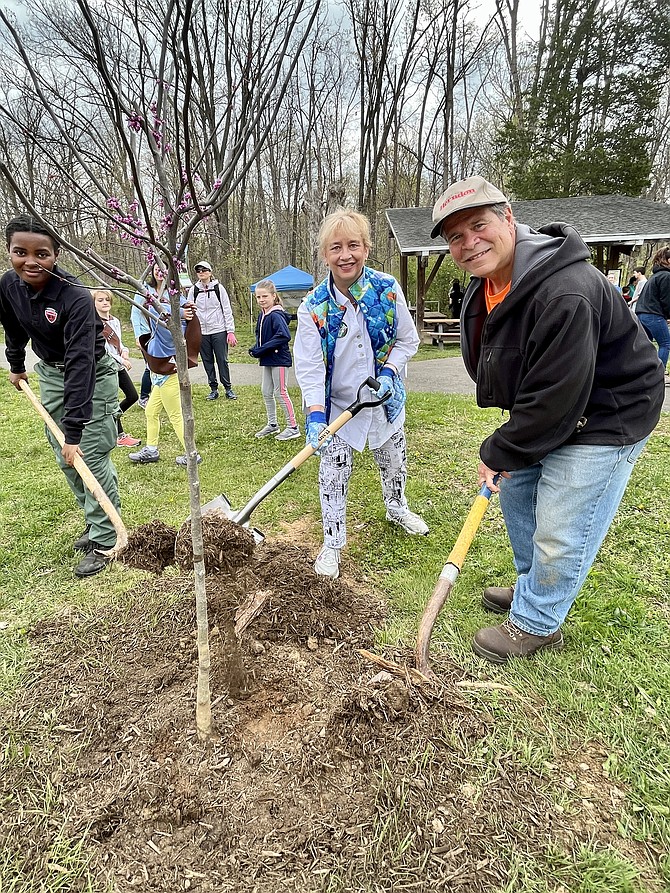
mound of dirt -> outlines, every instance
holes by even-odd
[[[221,572],[232,573],[246,565],[254,551],[255,543],[253,535],[246,529],[227,518],[221,511],[213,510],[202,515],[202,529],[205,567],[207,574]],[[193,566],[193,550],[191,538],[191,525],[190,520],[184,523],[177,534],[174,552],[176,560],[182,570],[188,571]]]
[[[119,556],[119,560],[128,565],[139,569],[160,573],[167,567],[175,563],[175,541],[177,534],[176,529],[156,519],[142,526],[129,533],[127,546]]]
[[[162,577],[120,608],[40,623],[30,634],[38,661],[12,712],[0,724],[14,756],[6,763],[0,843],[16,853],[16,872],[37,890],[53,870],[66,840],[84,848],[80,888],[161,891],[310,891],[435,890],[492,891],[505,886],[514,849],[524,853],[554,846],[563,821],[531,769],[488,759],[485,741],[494,728],[491,715],[470,708],[453,685],[462,671],[442,665],[443,689],[423,690],[365,664],[356,648],[373,646],[373,631],[382,619],[382,605],[354,583],[316,578],[309,557],[297,547],[279,542],[262,544],[236,577],[224,573],[208,577],[212,702],[216,739],[200,743],[194,727],[197,654],[191,577]],[[49,789],[49,803],[36,801],[36,791]],[[234,630],[244,614],[245,629],[239,639]],[[407,654],[386,654],[402,663]]]

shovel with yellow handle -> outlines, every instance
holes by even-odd
[[[485,483],[481,488],[468,514],[453,548],[441,572],[432,594],[425,608],[419,625],[415,653],[416,670],[433,681],[437,678],[429,666],[429,651],[431,635],[438,615],[450,594],[460,573],[468,551],[491,499],[492,491]],[[500,475],[494,477],[493,483],[497,485]]]

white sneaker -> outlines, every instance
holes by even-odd
[[[276,441],[285,441],[301,437],[299,428],[297,427],[287,427],[280,433],[276,437]]]
[[[278,424],[271,425],[273,424],[268,423],[254,435],[257,438],[263,438],[271,435],[275,435],[279,433],[279,428]]]
[[[340,550],[331,548],[324,545],[316,559],[314,566],[314,570],[317,575],[329,577],[335,580],[339,575]]]
[[[428,535],[429,529],[422,518],[408,509],[404,513],[393,516],[387,510],[386,517],[387,520],[398,525],[411,535]]]

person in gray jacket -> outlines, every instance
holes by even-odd
[[[574,228],[564,223],[551,224],[537,232],[516,222],[505,194],[479,176],[452,184],[434,205],[432,236],[443,235],[456,264],[472,277],[465,295],[461,318],[461,348],[468,373],[476,382],[477,403],[483,407],[500,407],[509,416],[481,445],[477,482],[498,493],[513,552],[517,576],[514,585],[485,589],[483,607],[510,616],[503,624],[478,630],[472,646],[477,654],[496,663],[563,646],[562,626],[615,515],[634,465],[659,418],[664,395],[663,370],[652,346],[612,285],[589,261],[591,253]]]
[[[194,266],[198,281],[189,291],[188,300],[195,303],[202,332],[200,352],[210,388],[210,392],[205,399],[216,400],[219,396],[216,365],[218,368],[219,378],[224,388],[226,399],[233,400],[238,398],[232,388],[228,358],[228,347],[237,345],[234,319],[228,293],[221,283],[213,277],[212,268],[208,261],[201,261]]]

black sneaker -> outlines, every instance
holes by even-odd
[[[86,553],[88,550],[88,546],[90,541],[89,534],[91,526],[90,524],[87,524],[83,532],[74,543],[74,550],[79,551]]]
[[[87,553],[74,570],[74,574],[78,577],[86,577],[94,575],[98,573],[106,567],[111,559],[101,553],[112,548],[89,539],[89,544]]]
[[[209,394],[207,395],[205,399],[211,401],[217,400],[219,398],[219,394],[218,390],[211,390]]]
[[[235,393],[232,389],[227,389],[225,392],[226,399],[230,400],[234,400],[238,399],[236,394]]]

